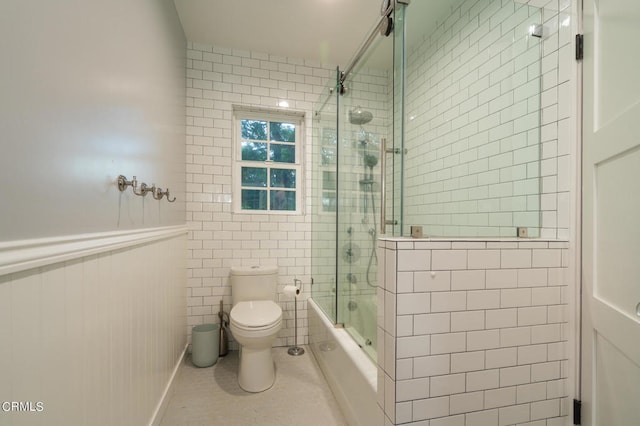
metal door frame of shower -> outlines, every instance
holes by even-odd
[[[370,49],[378,36],[378,32],[382,29],[382,36],[389,36],[392,31],[386,31],[385,24],[389,25],[392,15],[394,20],[398,17],[397,23],[403,23],[389,28],[393,30],[394,37],[392,41],[393,45],[392,68],[396,69],[399,65],[402,72],[394,77],[401,79],[398,83],[392,83],[393,98],[401,99],[402,105],[398,107],[395,102],[391,101],[391,126],[390,130],[392,142],[397,140],[400,144],[400,148],[394,143],[387,149],[388,136],[381,140],[380,160],[381,174],[380,188],[381,192],[380,211],[381,224],[374,229],[382,234],[387,234],[386,225],[392,225],[391,234],[400,235],[402,228],[399,220],[386,220],[387,209],[386,192],[390,188],[386,185],[388,165],[392,166],[390,176],[395,181],[397,172],[401,171],[403,160],[402,140],[404,104],[402,95],[404,88],[404,67],[405,57],[404,50],[405,42],[404,38],[405,32],[403,27],[405,6],[409,4],[410,0],[397,0],[384,9],[380,18],[343,71],[338,66],[336,80],[336,91],[332,95],[336,96],[336,113],[338,118],[336,122],[336,131],[338,138],[338,143],[336,147],[337,159],[343,157],[343,148],[340,142],[340,136],[343,132],[344,123],[339,119],[344,112],[345,104],[340,100],[347,93],[345,83],[354,75],[354,71]],[[346,328],[347,323],[344,308],[345,299],[340,290],[348,282],[342,278],[345,271],[340,265],[343,251],[343,242],[339,235],[343,231],[341,219],[340,202],[342,191],[341,178],[336,178],[336,187],[337,203],[335,229],[336,234],[335,245],[336,266],[335,273],[334,318],[332,318],[336,327]],[[393,195],[392,215],[397,216],[395,204],[403,197]],[[336,167],[336,175],[340,176],[345,165],[338,160]],[[392,159],[390,164],[385,158],[387,154],[401,154],[399,159]],[[371,250],[377,250],[377,244],[374,239]],[[391,193],[395,193],[397,185],[394,183]],[[399,82],[400,94],[396,91]],[[395,38],[400,38],[396,43]],[[362,334],[362,329],[357,331]],[[400,128],[396,123],[400,122]]]
[[[384,29],[382,36],[390,36],[392,27],[391,15],[395,9],[395,4],[409,5],[411,0],[396,0],[392,1],[384,0],[382,6],[381,15],[374,27],[367,36],[354,55],[339,76],[338,86],[342,95],[344,92],[344,86],[343,84],[362,57],[373,42],[379,32]],[[384,6],[388,4],[386,8]]]
[[[397,69],[397,54],[402,54],[400,65],[404,64],[404,34],[403,25],[396,25],[403,21],[404,7],[410,4],[410,0],[388,0],[383,3],[380,17],[343,71],[336,67],[335,81],[329,84],[329,93],[322,103],[321,110],[334,95],[335,97],[336,118],[335,125],[337,137],[341,132],[341,124],[339,118],[343,108],[340,101],[341,95],[346,94],[344,84],[352,75],[360,60],[366,56],[367,49],[371,47],[379,33],[392,16],[394,21],[393,30],[393,67]],[[397,190],[396,180],[396,173],[401,171],[403,160],[403,155],[398,159],[392,159],[390,165],[385,156],[389,154],[403,154],[402,145],[402,123],[403,105],[398,109],[392,100],[391,128],[390,132],[392,140],[400,142],[400,148],[396,147],[395,141],[388,149],[385,145],[389,140],[387,136],[381,143],[380,161],[381,173],[381,193],[380,214],[382,221],[379,227],[380,234],[387,234],[386,225],[394,225],[391,231],[394,236],[398,236],[402,231],[400,220],[394,220],[386,221],[384,216],[388,207],[386,190],[390,190],[391,194],[395,194]],[[334,231],[336,236],[334,243],[335,268],[332,272],[335,284],[335,294],[329,299],[333,299],[333,309],[319,305],[332,320],[337,327],[343,326],[339,307],[340,269],[337,264],[341,251],[340,240],[337,236],[340,230],[339,209],[337,207]],[[398,196],[392,195],[392,213],[395,218],[401,218],[402,211],[397,211],[397,204],[401,204],[402,198],[398,192]],[[402,99],[402,90],[404,90],[404,81],[400,81],[401,92],[397,94],[397,89],[393,88],[393,98]],[[391,166],[390,174],[393,180],[393,188],[388,187],[386,168]],[[335,193],[338,199],[341,191],[340,179],[336,179]],[[340,143],[336,143],[336,157],[340,158],[342,153]],[[336,177],[340,175],[341,168],[338,160],[335,166]],[[403,80],[404,76],[404,69],[401,75],[394,77]],[[374,241],[372,250],[376,250],[376,245]],[[391,35],[385,32],[381,35],[386,36]],[[398,50],[397,42],[402,47]],[[400,40],[395,42],[399,35]],[[397,184],[402,184],[400,179]]]
[[[404,13],[399,17],[395,14],[409,5],[411,0],[384,0],[381,9],[381,16],[342,72],[338,66],[338,76],[336,85],[338,98],[346,93],[345,83],[358,63],[363,57],[380,32],[380,35],[387,37],[393,33],[394,38],[393,49],[393,59],[394,73],[400,81],[400,94],[395,93],[396,85],[394,81],[394,98],[401,99],[399,111],[396,110],[394,102],[392,121],[393,147],[387,148],[387,138],[382,138],[381,143],[380,161],[381,165],[381,175],[380,234],[386,234],[386,225],[392,225],[392,236],[402,236],[403,199],[402,194],[404,155],[400,155],[398,170],[400,174],[399,189],[395,183],[391,194],[394,194],[394,208],[392,220],[387,220],[386,215],[387,204],[386,199],[386,154],[404,154],[404,113],[405,51],[405,34],[404,25],[400,26],[401,30],[398,34],[397,27],[390,16],[393,15],[395,21],[404,20]],[[399,73],[395,72],[396,63],[400,65]],[[398,201],[396,204],[396,194],[399,194]],[[337,129],[339,134],[339,123],[336,123]],[[398,140],[400,147],[395,147]],[[395,204],[400,211],[395,211]],[[395,160],[392,164],[395,171]],[[404,6],[398,9],[396,5]],[[395,131],[398,124],[399,130]],[[338,231],[336,222],[336,232]]]

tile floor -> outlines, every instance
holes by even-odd
[[[165,426],[188,426],[221,425],[232,426],[247,425],[256,426],[315,425],[330,426],[347,425],[346,421],[310,349],[305,346],[305,354],[296,357],[287,355],[287,347],[279,347],[272,350],[276,367],[276,380],[272,388],[264,392],[254,394],[243,391],[237,382],[238,351],[230,351],[226,357],[220,358],[214,366],[206,368],[197,368],[192,363],[189,356],[180,368],[174,391],[160,425]]]

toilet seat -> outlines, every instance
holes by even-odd
[[[237,303],[232,309],[230,313],[230,322],[237,328],[249,331],[258,331],[272,328],[280,323],[282,319],[282,309],[275,302],[268,300],[261,300],[259,301],[245,301]]]

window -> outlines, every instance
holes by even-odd
[[[301,164],[302,152],[302,115],[254,111],[236,110],[234,122],[235,127],[234,150],[235,155],[234,194],[234,211],[238,212],[284,214],[300,214],[302,210],[302,168]]]

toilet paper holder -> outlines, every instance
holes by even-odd
[[[298,340],[297,339],[297,332],[298,328],[297,325],[297,297],[302,290],[303,286],[302,281],[298,279],[294,279],[294,285],[296,289],[296,292],[294,296],[294,345],[288,349],[288,354],[292,356],[298,356],[304,354],[305,350],[297,345]]]

